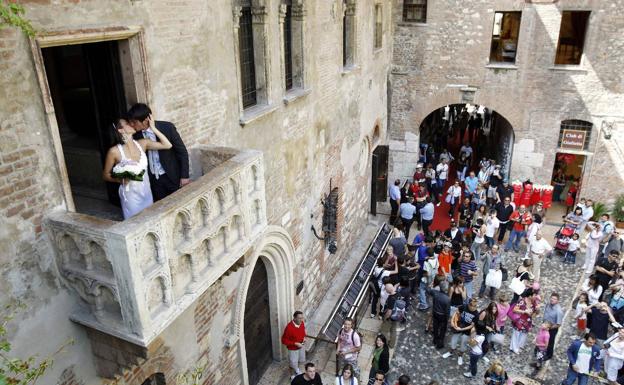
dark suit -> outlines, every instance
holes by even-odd
[[[180,188],[180,178],[189,178],[189,161],[188,152],[174,124],[166,121],[155,121],[155,127],[172,143],[172,148],[168,150],[158,150],[161,165],[166,174],[160,175],[158,179],[153,175],[150,168],[148,167],[149,178],[154,201],[162,199]],[[139,132],[134,135],[135,140],[144,138],[143,132]]]
[[[463,241],[463,235],[459,229],[458,230],[455,235],[455,237],[452,237],[451,230],[449,227],[444,233],[444,237],[446,237],[452,244],[454,249],[459,250]]]

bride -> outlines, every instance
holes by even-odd
[[[112,125],[113,146],[108,150],[105,161],[103,173],[103,179],[108,182],[120,183],[119,192],[124,219],[128,219],[153,204],[153,201],[147,169],[148,163],[145,150],[160,150],[169,149],[173,146],[168,139],[156,128],[152,117],[150,116],[149,120],[151,129],[157,137],[157,142],[146,139],[134,140],[132,136],[135,132],[125,119],[120,119]],[[113,177],[112,173],[113,167],[123,161],[134,161],[144,170],[143,181],[137,181]]]

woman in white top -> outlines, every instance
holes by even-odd
[[[582,289],[587,294],[590,307],[598,302],[601,295],[603,291],[603,289],[595,275],[591,275],[583,284]]]
[[[107,151],[102,175],[103,181],[120,184],[118,191],[124,219],[129,219],[154,203],[147,173],[148,162],[145,150],[163,150],[172,148],[170,141],[155,127],[153,118],[149,116],[150,127],[159,141],[154,141],[147,139],[134,140],[132,136],[135,132],[125,119],[120,119],[112,124],[113,146]],[[140,167],[144,173],[142,181],[138,181],[113,177],[112,172],[114,166],[121,162],[132,163]]]
[[[450,186],[447,191],[447,197],[445,198],[446,202],[450,205],[449,212],[449,218],[454,216],[456,206],[461,197],[462,190],[460,184],[458,180],[456,180],[453,185]]]
[[[624,329],[619,329],[617,337],[608,343],[607,357],[605,362],[607,377],[610,385],[618,385],[617,380],[618,371],[621,369],[624,364]],[[605,348],[607,345],[605,343]]]
[[[358,385],[358,380],[354,375],[354,370],[352,365],[348,364],[347,364],[343,367],[341,375],[337,376],[335,384],[338,385]]]
[[[484,242],[485,238],[486,225],[484,223],[483,219],[478,219],[474,226],[472,228],[473,235],[474,237],[473,242],[470,249],[472,252],[476,261],[480,261],[481,247]],[[488,274],[485,271],[484,274]]]

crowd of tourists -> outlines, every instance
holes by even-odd
[[[623,242],[608,214],[595,218],[591,199],[574,200],[574,205],[565,217],[552,245],[541,233],[548,212],[541,201],[529,206],[514,204],[514,190],[500,165],[484,156],[477,159],[469,140],[453,155],[439,144],[421,146],[421,156],[412,179],[394,181],[388,191],[391,208],[390,220],[393,230],[388,246],[374,268],[370,279],[371,317],[395,324],[414,322],[413,311],[426,312],[424,328],[431,334],[430,342],[444,359],[454,359],[466,378],[476,378],[479,365],[486,367],[482,381],[489,385],[518,384],[498,360],[489,358],[495,351],[516,356],[526,349],[532,351],[534,372],[525,375],[536,375],[545,363],[553,357],[556,338],[562,326],[564,313],[558,291],[543,293],[540,286],[542,263],[545,258],[560,258],[562,263],[577,265],[577,255],[585,244],[582,270],[586,278],[579,296],[573,300],[573,314],[577,322],[578,336],[566,351],[569,367],[562,384],[571,385],[578,380],[579,385],[585,385],[590,377],[602,371],[611,385],[623,384],[624,344],[624,277]],[[386,376],[390,368],[387,338],[380,333],[375,340],[370,373],[361,373],[357,359],[362,344],[352,319],[347,319],[340,332],[337,345],[338,362],[342,369],[335,380],[337,384],[387,384]],[[283,342],[289,348],[293,385],[322,384],[320,377],[311,363],[306,364],[304,373],[300,372],[299,364],[305,362],[303,337],[296,341],[287,338],[288,330],[303,326],[296,319],[286,329]],[[402,375],[396,384],[409,384],[409,376]]]

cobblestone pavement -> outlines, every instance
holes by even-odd
[[[451,336],[447,333],[445,348],[438,351],[433,347],[431,335],[424,331],[427,314],[413,309],[410,315],[406,329],[399,334],[394,355],[391,362],[391,371],[388,375],[393,382],[401,374],[409,374],[414,385],[427,384],[432,380],[437,380],[442,385],[465,384],[483,384],[483,375],[488,365],[482,359],[478,365],[478,373],[475,379],[464,378],[463,373],[468,371],[468,354],[463,355],[464,364],[459,367],[456,357],[443,358],[442,354],[448,351]],[[564,377],[567,367],[566,350],[576,332],[576,326],[573,312],[568,312],[581,278],[583,258],[577,258],[576,266],[564,265],[557,255],[542,262],[541,285],[542,304],[547,300],[551,292],[556,291],[561,295],[561,304],[565,314],[564,323],[555,350],[555,354],[547,369],[541,374],[544,379],[540,382],[547,385],[559,384]],[[538,329],[535,325],[527,340],[527,344],[518,356],[508,350],[511,328],[508,323],[505,329],[506,338],[504,346],[495,352],[489,351],[487,356],[491,361],[499,360],[512,378],[533,377],[534,369],[528,365],[533,361],[533,351],[535,334]],[[521,253],[506,254],[506,266],[509,270],[511,278],[516,267],[520,264],[524,251],[524,246]],[[543,230],[544,236],[554,245],[552,236],[558,227],[546,225]],[[489,300],[480,300],[478,309],[483,309]],[[541,313],[533,323],[538,326],[543,318]],[[478,277],[475,281],[475,293],[478,288],[482,278]],[[506,286],[503,282],[503,290],[511,297],[511,292]]]

